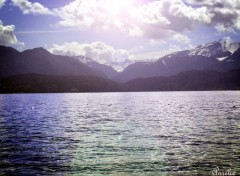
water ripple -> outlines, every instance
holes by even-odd
[[[234,169],[236,173],[240,173],[239,165],[240,161],[240,120],[239,115],[240,109],[232,106],[240,104],[240,92],[234,91],[226,92],[163,92],[141,93],[109,93],[87,94],[40,94],[0,95],[0,175],[211,175],[211,171],[217,166],[227,170],[229,168]]]

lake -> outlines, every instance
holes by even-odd
[[[218,166],[219,171],[225,172],[230,169],[240,175],[240,91],[219,91],[217,92],[149,92],[127,93],[102,93],[56,94],[5,94],[0,96],[0,175],[131,175],[212,175]]]

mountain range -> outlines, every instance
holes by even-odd
[[[240,73],[240,69],[235,70],[231,70],[226,72],[221,72],[206,70],[194,70],[190,71],[182,72],[176,75],[165,77],[139,78],[129,81],[125,83],[119,83],[108,79],[92,76],[67,76],[51,75],[29,74],[25,74],[10,76],[11,77],[0,78],[0,93],[53,93],[76,92],[108,92],[151,91],[195,91],[218,90],[240,90],[240,81],[239,77]]]
[[[0,77],[12,76],[13,75],[33,73],[39,74],[54,75],[93,75],[102,77],[106,77],[106,75],[100,71],[92,68],[84,64],[73,58],[67,56],[53,55],[48,51],[42,48],[38,48],[26,50],[22,52],[20,52],[10,47],[0,46],[0,52],[1,56],[0,61]]]
[[[138,78],[133,80],[128,81],[128,82],[124,84],[138,91],[196,91],[219,90],[240,90],[240,81],[239,77],[240,73],[240,69],[235,70],[230,70],[225,72],[221,72],[208,70],[193,70],[180,73],[176,75],[165,77]]]
[[[107,78],[111,79],[115,77],[118,73],[113,67],[107,65],[101,64],[97,62],[92,59],[82,56],[77,56],[79,57],[73,57],[75,58],[81,62],[92,68],[100,71],[104,73],[107,77]]]
[[[239,74],[240,64],[240,43],[227,40],[220,40],[199,46],[193,49],[175,52],[167,55],[153,62],[137,62],[126,67],[122,72],[118,72],[110,66],[98,63],[92,59],[82,56],[74,57],[54,55],[43,48],[39,48],[31,49],[20,52],[10,47],[0,46],[0,88],[6,92],[29,92],[31,90],[42,90],[39,92],[44,92],[48,90],[51,92],[66,92],[74,90],[79,91],[143,91],[152,90],[150,91],[160,90],[198,90],[194,85],[198,86],[200,90],[240,89],[237,79]],[[52,88],[39,86],[35,87],[36,83],[34,79],[38,80],[43,84],[55,85]],[[58,86],[66,87],[65,89],[55,88]],[[17,89],[12,89],[11,85],[17,87]],[[67,86],[60,80],[65,80]],[[102,84],[109,85],[109,89]],[[29,80],[29,86],[25,86]],[[76,81],[78,84],[70,83]],[[19,83],[18,79],[22,80]],[[92,88],[97,86],[97,89]]]
[[[140,78],[145,78],[161,76],[169,76],[177,74],[184,71],[193,70],[206,70],[225,71],[240,68],[240,42],[234,42],[227,40],[220,40],[203,45],[199,46],[191,50],[186,50],[172,53],[161,58],[154,62],[140,62],[130,65],[122,72],[117,75],[114,79],[122,82],[126,82],[133,79]]]

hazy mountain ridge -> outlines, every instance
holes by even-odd
[[[93,68],[102,72],[110,79],[116,76],[119,73],[112,67],[107,65],[101,64],[89,58],[83,56],[79,56],[77,57],[73,57],[79,60],[81,62],[87,65],[92,68]]]
[[[240,90],[240,81],[239,77],[240,73],[240,69],[236,70],[232,70],[225,72],[220,72],[208,70],[203,71],[195,70],[183,72],[173,76],[165,77],[140,78],[124,83],[117,83],[117,82],[102,78],[93,76],[65,76],[30,74],[17,75],[3,78],[0,78],[0,93],[53,93],[76,92],[108,92],[151,91],[195,91],[218,90]]]
[[[199,46],[191,50],[186,50],[172,53],[163,57],[152,63],[141,62],[130,65],[122,72],[117,75],[115,79],[121,82],[126,82],[133,79],[140,78],[146,78],[160,76],[169,76],[177,74],[184,71],[193,70],[208,70],[225,71],[240,68],[240,46],[239,42],[233,42],[226,40],[220,40],[218,41],[209,43],[203,46]]]
[[[0,80],[0,93],[53,93],[76,92],[117,92],[128,91],[131,89],[126,85],[122,84],[106,79],[100,77],[92,76],[87,76],[83,75],[79,76],[67,76],[51,75],[29,74],[24,74],[20,75],[16,75],[8,77],[2,78]]]
[[[167,55],[154,62],[140,62],[130,65],[121,73],[116,76],[123,75],[127,78],[133,79],[126,83],[118,83],[102,77],[110,76],[115,74],[112,68],[98,63],[88,58],[83,58],[82,63],[78,59],[65,56],[54,55],[42,48],[37,48],[20,52],[10,47],[0,46],[1,59],[0,66],[0,93],[15,93],[64,92],[107,92],[130,91],[177,91],[200,90],[240,90],[240,81],[239,77],[240,73],[240,47],[233,53],[225,49],[219,50],[213,55],[200,55],[205,52],[196,52],[201,54],[191,55],[192,50],[185,50]],[[216,58],[222,54],[228,54],[227,58],[221,61]],[[219,42],[204,46],[212,48],[214,46],[219,47]],[[205,51],[204,47],[198,47]],[[137,75],[137,79],[134,79]]]
[[[67,56],[54,55],[42,48],[38,48],[26,50],[22,52],[18,52],[18,51],[10,47],[0,46],[0,51],[1,55],[0,62],[0,77],[4,77],[14,75],[32,73],[51,75],[93,75],[102,77],[106,77],[103,73],[98,70],[91,68],[75,59]]]
[[[218,41],[212,42],[205,45],[202,45],[190,50],[185,50],[169,54],[161,58],[154,62],[137,62],[128,66],[124,71],[119,73],[110,66],[104,65],[84,56],[74,57],[55,55],[52,54],[48,51],[42,48],[38,48],[27,50],[20,52],[10,47],[0,46],[0,50],[1,56],[0,61],[0,77],[7,77],[12,75],[25,74],[29,74],[36,73],[34,74],[57,75],[61,76],[72,75],[91,75],[98,76],[122,82],[126,82],[138,78],[165,77],[179,74],[179,73],[191,70],[203,70],[225,71],[240,68],[240,42],[233,42],[229,40],[220,40]]]
[[[179,74],[167,77],[160,77],[144,78],[140,78],[132,80],[125,84],[134,89],[138,91],[195,91],[218,90],[240,90],[240,81],[239,77],[240,73],[240,69],[236,70],[232,70],[225,72],[220,72],[208,70],[203,71],[197,70],[188,71],[180,73]]]

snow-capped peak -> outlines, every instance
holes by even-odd
[[[240,44],[231,40],[230,38],[225,38],[218,41],[212,42],[205,45],[201,45],[192,50],[189,51],[191,52],[187,55],[193,55],[191,56],[198,55],[208,57],[213,57],[220,58],[228,56],[232,54],[238,49],[240,48]]]
[[[232,52],[230,53],[233,54],[236,50],[240,48],[240,44],[231,40],[231,38],[224,38],[225,39],[221,39],[219,42],[221,43],[222,48],[226,51]]]

